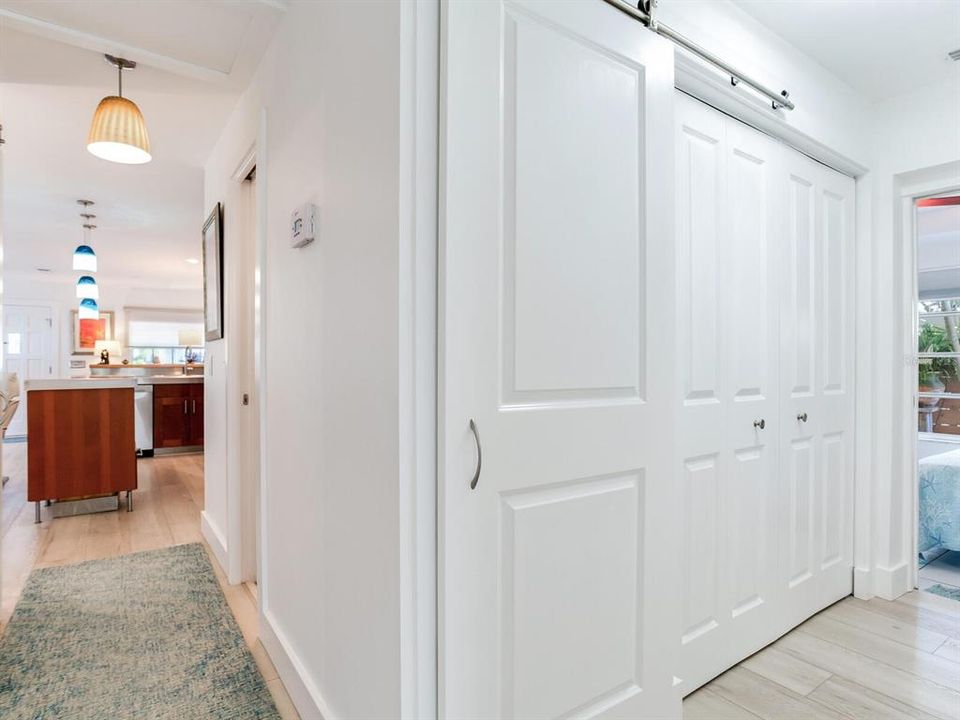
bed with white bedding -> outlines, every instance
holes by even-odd
[[[919,462],[919,552],[923,552],[937,548],[960,551],[960,449],[924,457]]]

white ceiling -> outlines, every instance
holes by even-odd
[[[905,92],[913,88],[954,77],[960,81],[960,62],[949,60],[947,53],[960,47],[960,0],[733,0],[737,5],[775,33],[810,56],[870,100],[877,101]]]
[[[208,209],[203,207],[203,164],[270,39],[283,6],[272,1],[190,1],[173,0],[77,2],[0,0],[0,122],[3,126],[4,272],[36,272],[36,268],[49,268],[53,274],[73,278],[71,253],[82,238],[79,198],[95,200],[93,245],[98,255],[100,283],[119,282],[150,288],[198,288],[202,270],[184,259],[200,256],[200,229]],[[86,137],[95,107],[103,96],[116,93],[116,71],[103,60],[103,51],[138,61],[137,69],[124,73],[124,95],[137,103],[145,116],[154,161],[140,166],[119,165],[96,158],[85,150]]]

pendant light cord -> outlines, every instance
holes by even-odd
[[[122,64],[118,63],[117,65],[118,71],[118,96],[122,98],[122,71],[123,69]]]

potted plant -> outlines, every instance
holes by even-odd
[[[922,359],[919,368],[919,391],[921,394],[926,393],[940,393],[944,392],[946,387],[942,379],[943,372],[935,368],[928,358],[926,364]],[[940,398],[922,397],[918,398],[920,407],[932,407],[938,405],[940,401]]]

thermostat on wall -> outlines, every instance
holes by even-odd
[[[294,248],[300,248],[310,243],[316,238],[317,230],[317,207],[309,203],[299,207],[292,213],[291,224],[291,246]]]

